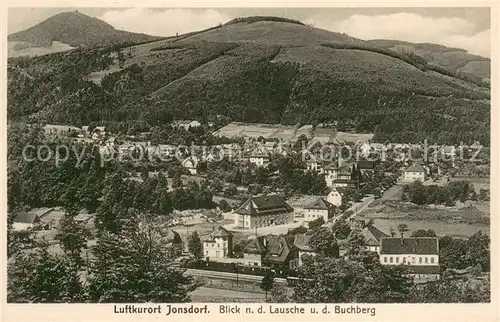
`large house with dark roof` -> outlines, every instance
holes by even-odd
[[[234,211],[236,216],[236,223],[238,227],[243,228],[251,229],[271,226],[288,224],[293,223],[294,217],[294,209],[289,205],[280,197],[277,195],[264,195],[262,196],[251,197],[238,208]]]
[[[381,265],[407,265],[411,273],[411,275],[418,279],[438,279],[440,274],[439,257],[439,241],[437,237],[415,237],[411,238],[389,237],[382,237],[380,240],[380,249],[379,254]]]
[[[316,220],[323,217],[325,223],[328,222],[329,218],[332,218],[335,214],[338,208],[323,198],[319,197],[316,200],[309,204],[304,207],[304,222],[310,222]]]
[[[203,250],[204,256],[210,258],[208,259],[213,259],[229,257],[232,253],[233,249],[233,235],[223,227],[220,226],[214,229],[203,241]]]
[[[276,269],[292,269],[298,266],[298,249],[289,241],[283,236],[270,235],[266,236],[260,236],[253,239],[243,250],[243,258],[242,260],[245,265],[252,266],[257,266],[270,267]]]

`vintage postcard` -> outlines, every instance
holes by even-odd
[[[5,132],[2,148],[3,210],[3,321],[215,321],[221,318],[233,320],[354,321],[465,320],[498,321],[498,220],[494,195],[498,190],[498,136],[493,135],[498,124],[498,55],[498,6],[492,3],[446,4],[419,3],[408,6],[368,3],[243,3],[142,3],[54,1],[46,6],[42,3],[14,2],[4,5],[2,107]]]

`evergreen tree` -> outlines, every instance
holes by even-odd
[[[275,282],[275,274],[272,270],[268,269],[265,274],[261,282],[260,287],[261,289],[265,291],[265,294],[267,300],[267,295],[268,291],[272,290]]]
[[[176,270],[173,264],[174,256],[174,250],[171,246],[166,233],[167,229],[162,228],[161,224],[152,218],[145,216],[131,216],[122,220],[121,229],[117,234],[107,231],[102,232],[94,249],[95,258],[92,264],[91,275],[89,279],[89,294],[91,302],[110,303],[116,302],[120,303],[129,302],[163,302],[168,303],[189,301],[189,295],[197,286],[191,277],[183,275],[182,271]]]
[[[188,248],[190,252],[195,258],[195,259],[200,260],[203,258],[203,246],[199,235],[197,231],[194,231],[189,238],[188,243]]]
[[[55,236],[55,240],[58,240],[64,252],[74,261],[76,265],[81,266],[83,262],[81,255],[82,250],[87,247],[87,238],[90,237],[90,232],[84,227],[79,223],[74,220],[76,213],[72,212],[67,212],[61,221],[59,230]]]
[[[64,256],[58,256],[49,252],[47,244],[33,249],[16,253],[15,258],[8,264],[8,293],[7,298],[8,302],[25,303],[59,303],[82,302],[84,299],[84,288],[81,282],[78,267],[72,260]]]

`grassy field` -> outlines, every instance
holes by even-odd
[[[465,207],[422,207],[407,203],[389,202],[384,202],[372,205],[359,215],[358,219],[374,219],[376,227],[385,232],[389,233],[391,227],[396,230],[399,224],[407,224],[411,232],[418,229],[433,229],[439,236],[446,235],[450,235],[458,237],[468,237],[480,230],[489,235],[489,223],[488,225],[489,213],[481,210],[488,207],[482,203]]]

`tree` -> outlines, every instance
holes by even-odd
[[[462,239],[457,239],[450,236],[445,236],[440,238],[439,239],[440,265],[443,271],[449,268],[456,269],[463,269],[467,267],[467,262],[466,258],[467,250],[466,241]]]
[[[308,225],[309,229],[314,230],[319,229],[325,222],[323,217],[320,217],[310,222],[309,223]]]
[[[298,269],[298,275],[299,279],[294,287],[293,297],[293,301],[299,303],[339,303],[354,302],[349,291],[354,283],[362,282],[365,270],[362,265],[356,262],[350,262],[339,259],[318,255],[304,261],[304,265]]]
[[[197,231],[194,231],[191,235],[188,241],[188,246],[189,252],[196,258],[194,259],[201,260],[203,257],[203,246],[199,235]]]
[[[310,246],[318,253],[322,254],[325,256],[335,257],[338,258],[339,256],[339,245],[338,247],[336,236],[334,232],[328,228],[320,228],[315,230],[312,235],[309,241]]]
[[[238,191],[236,185],[232,184],[231,184],[225,189],[224,194],[224,196],[230,197],[236,195]]]
[[[465,257],[468,266],[474,266],[479,265],[485,273],[486,272],[490,271],[490,240],[489,236],[484,234],[480,230],[470,237],[469,237],[466,243],[467,251]]]
[[[48,250],[48,244],[30,250],[17,253],[14,260],[8,264],[8,293],[7,298],[8,302],[25,303],[78,303],[84,301],[84,288],[81,283],[78,268],[68,257],[51,254]]]
[[[435,231],[431,229],[426,229],[428,230],[423,229],[419,229],[417,230],[412,232],[411,237],[437,237]]]
[[[282,286],[283,285],[275,284],[271,290],[271,293],[270,302],[275,303],[288,303],[292,301],[291,299],[287,294],[286,288]]]
[[[79,266],[83,265],[83,261],[81,255],[81,251],[87,247],[87,238],[90,237],[90,233],[83,225],[79,223],[74,220],[76,213],[67,212],[63,218],[60,223],[60,228],[54,238],[56,240],[58,240],[64,252]]]
[[[35,238],[33,231],[27,230],[21,230],[17,231],[12,229],[11,224],[9,224],[7,232],[7,251],[8,259],[20,252],[27,250],[32,249],[38,246],[39,242]]]
[[[183,183],[180,174],[176,174],[173,178],[173,182],[172,186],[174,189],[183,187]]]
[[[489,303],[491,300],[490,287],[490,283],[489,279],[473,285],[470,281],[466,282],[458,281],[447,278],[442,278],[438,281],[435,281],[431,283],[427,283],[423,288],[414,288],[411,296],[414,303]]]
[[[478,199],[482,201],[489,201],[490,199],[490,193],[489,189],[483,189],[481,188],[479,192],[479,194]]]
[[[349,235],[351,231],[351,226],[346,221],[342,220],[338,220],[333,224],[332,229],[332,231],[335,232],[336,237],[339,239],[343,239],[348,238]]]
[[[191,277],[183,275],[182,271],[177,270],[174,265],[175,251],[170,244],[168,230],[157,218],[137,215],[122,219],[121,230],[117,233],[105,231],[101,232],[93,251],[95,258],[92,262],[88,293],[90,302],[105,303],[144,302],[186,302],[190,300],[189,295],[198,285]]]
[[[401,236],[401,238],[403,238],[405,233],[409,231],[408,225],[406,224],[399,224],[398,226],[398,230]]]
[[[364,266],[368,269],[365,274],[366,278],[363,282],[357,283],[351,287],[350,292],[354,294],[356,302],[369,303],[406,303],[411,301],[411,292],[415,288],[413,278],[407,275],[407,268],[403,266],[388,266],[377,263],[369,267]]]
[[[275,280],[275,274],[272,270],[268,269],[265,274],[261,282],[260,287],[261,289],[265,291],[265,294],[267,300],[267,295],[268,291],[272,290],[274,285]]]
[[[219,202],[219,207],[221,211],[226,212],[231,211],[231,207],[227,201],[223,199]]]

